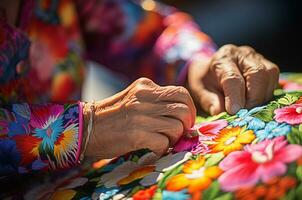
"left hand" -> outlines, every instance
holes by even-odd
[[[213,115],[226,110],[229,114],[234,114],[242,108],[251,108],[270,100],[272,97],[274,89],[277,88],[279,76],[279,68],[273,63],[266,59],[250,47],[246,46],[225,45],[218,50],[211,58],[198,58],[194,60],[189,68],[188,75],[188,87],[195,101],[206,111]]]

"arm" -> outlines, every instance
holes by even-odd
[[[82,126],[82,110],[80,104],[53,104],[33,105],[25,103],[19,104],[13,104],[10,102],[19,102],[21,94],[13,90],[9,87],[14,87],[23,74],[19,64],[23,62],[28,56],[30,42],[22,31],[9,25],[4,21],[0,19],[0,176],[5,176],[12,173],[22,173],[40,170],[68,168],[76,164],[79,156]],[[19,90],[24,89],[22,84],[18,84]]]
[[[215,49],[214,45],[208,36],[201,32],[198,27],[187,14],[179,12],[172,8],[158,3],[152,10],[146,10],[147,8],[130,0],[126,1],[102,1],[88,0],[90,1],[76,0],[85,41],[87,48],[87,58],[98,62],[110,68],[115,71],[125,75],[132,80],[141,76],[146,76],[161,84],[183,84],[186,77],[187,67],[191,60],[196,55],[201,54],[206,57],[210,56],[214,53]]]

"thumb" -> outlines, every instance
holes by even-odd
[[[215,115],[220,113],[221,112],[225,111],[225,106],[224,97],[222,93],[218,91],[211,91],[204,88],[202,88],[199,92],[199,102],[203,110],[207,111],[208,112],[212,115]]]

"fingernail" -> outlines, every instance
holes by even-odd
[[[240,105],[236,104],[234,104],[233,106],[232,104],[231,110],[232,114],[236,114],[242,107]]]

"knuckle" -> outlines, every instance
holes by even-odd
[[[138,86],[137,84],[133,90],[134,95],[136,96],[140,96],[144,95],[149,92],[150,88],[149,86],[141,84],[138,84]]]
[[[247,54],[252,53],[256,52],[254,51],[256,50],[251,47],[246,45],[241,46],[239,47],[240,51],[246,53]]]
[[[219,49],[214,55],[214,59],[212,60],[222,60],[231,58],[233,56],[237,50],[237,46],[230,44],[226,45],[225,45],[220,48]]]
[[[227,53],[225,52],[229,53],[233,52],[236,48],[237,50],[237,46],[236,46],[232,44],[226,44],[228,45],[223,45],[219,50],[219,52],[224,52]]]
[[[253,65],[255,66],[250,67],[247,73],[247,76],[258,76],[259,74],[263,74],[263,75],[267,73],[267,70],[263,64],[259,63],[257,64]]]
[[[236,82],[236,84],[244,84],[245,82],[243,78],[242,78],[240,74],[232,70],[229,70],[225,72],[224,73],[221,80],[221,84],[223,85],[231,83]]]
[[[185,95],[188,96],[189,94],[188,90],[184,87],[182,86],[176,86],[176,90],[180,93]]]
[[[142,77],[138,79],[137,78],[136,83],[140,85],[145,85],[149,86],[153,84],[154,84],[153,81],[147,78],[143,77]]]
[[[273,75],[278,75],[280,72],[280,70],[278,66],[272,63],[270,68],[269,71],[269,72],[275,74]]]

